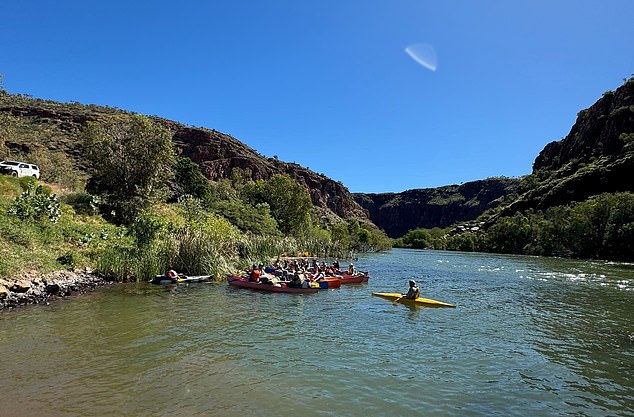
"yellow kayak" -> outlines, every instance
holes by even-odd
[[[425,298],[409,299],[402,297],[402,294],[396,293],[389,293],[373,292],[372,295],[387,299],[401,303],[413,305],[418,305],[428,307],[454,307],[456,305],[434,300]]]

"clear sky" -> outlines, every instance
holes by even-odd
[[[578,111],[593,104],[605,91],[615,89],[634,73],[634,0],[354,0],[134,1],[3,0],[0,4],[0,68],[7,91],[55,100],[107,105],[221,131],[234,136],[263,155],[297,163],[344,183],[353,192],[383,192],[448,185],[496,176],[519,176],[530,173],[534,159],[547,142],[561,139],[569,132]],[[418,55],[413,57],[404,50],[411,46]]]

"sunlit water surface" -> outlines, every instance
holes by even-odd
[[[173,288],[145,285],[116,285],[98,289],[91,294],[0,314],[0,374],[2,378],[1,416],[419,416],[634,416],[634,348],[627,335],[634,333],[634,265],[430,251],[394,250],[388,253],[362,256],[355,264],[371,273],[370,282],[306,295],[261,293],[220,284],[191,284]],[[425,297],[458,304],[454,310],[409,307],[371,296],[371,291],[404,292],[411,277],[420,282]]]

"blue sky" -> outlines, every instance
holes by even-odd
[[[347,0],[187,1],[112,1],[105,2],[4,0],[0,6],[0,68],[7,91],[48,99],[106,105],[218,130],[232,135],[264,155],[300,164],[344,183],[352,192],[387,192],[455,184],[495,176],[519,176],[530,173],[534,158],[548,142],[561,139],[569,132],[578,111],[593,104],[605,91],[615,89],[634,73],[634,0],[531,0],[501,1]],[[435,72],[411,59],[404,48],[418,44],[430,45],[436,52],[437,66]]]

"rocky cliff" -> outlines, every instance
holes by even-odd
[[[618,90],[606,92],[593,106],[579,112],[576,122],[564,139],[547,144],[534,161],[532,174],[522,179],[492,179],[467,183],[461,186],[451,186],[432,189],[411,190],[396,194],[354,194],[355,200],[369,212],[371,220],[393,237],[401,236],[409,230],[418,227],[442,227],[474,219],[488,209],[499,206],[499,210],[486,221],[486,225],[492,224],[498,216],[504,216],[528,209],[542,210],[552,206],[568,204],[574,201],[582,201],[594,195],[624,191],[634,192],[634,98],[634,78],[630,78]]]
[[[198,163],[204,175],[211,180],[228,177],[234,167],[251,170],[253,179],[266,179],[276,174],[287,174],[306,187],[309,191],[314,205],[331,211],[342,218],[352,218],[367,219],[367,213],[356,203],[347,189],[342,184],[299,165],[265,157],[235,138],[214,130],[186,126],[179,123],[155,117],[155,121],[167,127],[172,133],[175,146],[178,152]],[[76,168],[86,170],[86,162],[82,157],[82,142],[79,134],[88,121],[97,121],[105,117],[130,114],[124,111],[113,108],[75,103],[62,103],[3,93],[0,97],[0,115],[5,116],[0,122],[0,134],[6,145],[12,152],[27,153],[39,150],[50,152],[63,152],[71,157]]]
[[[488,209],[495,208],[516,193],[519,185],[519,179],[503,178],[491,178],[458,185],[453,185],[435,188],[409,190],[399,193],[365,194],[354,194],[355,200],[365,209],[369,212],[371,220],[378,226],[385,230],[389,237],[400,237],[410,230],[416,228],[446,227],[460,222],[474,219]]]
[[[616,90],[607,92],[592,106],[579,112],[575,123],[566,137],[561,140],[547,144],[535,160],[533,167],[534,186],[501,213],[505,215],[528,209],[545,209],[552,206],[567,204],[574,201],[582,201],[591,196],[607,192],[634,192],[634,103],[634,78],[631,78]]]

